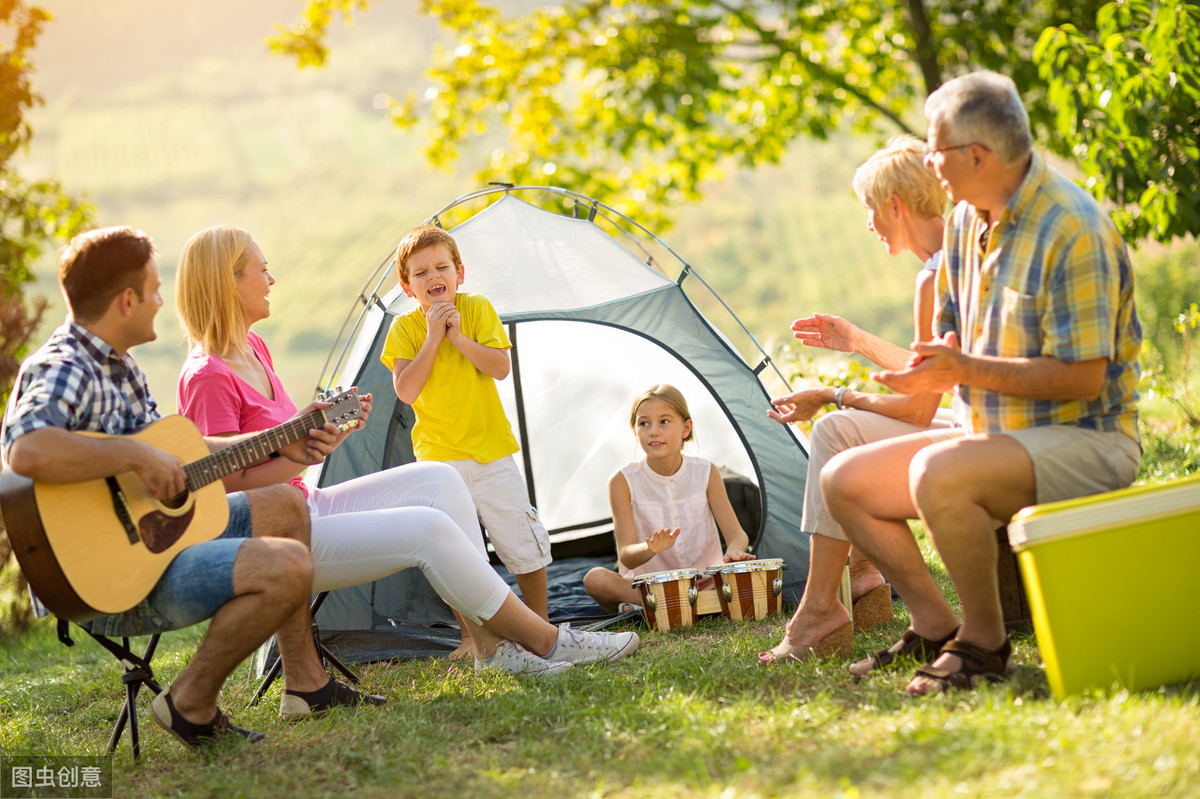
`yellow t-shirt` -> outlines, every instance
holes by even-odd
[[[444,461],[470,459],[486,464],[517,452],[519,448],[499,398],[495,380],[475,367],[449,340],[443,340],[439,346],[430,376],[413,405],[417,420],[412,434],[415,454],[418,460]],[[505,349],[512,348],[496,310],[487,299],[478,294],[458,293],[454,304],[461,317],[461,332],[482,345]],[[419,307],[393,320],[381,356],[382,364],[391,372],[396,359],[413,361],[426,339],[427,328],[423,310]]]

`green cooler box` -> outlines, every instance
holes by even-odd
[[[1199,478],[1151,486],[1139,486],[1079,499],[1033,506],[1020,511],[1008,525],[1009,539],[1017,557],[1027,591],[1035,633],[1052,693],[1059,698],[1093,689],[1147,689],[1200,677],[1200,595],[1194,590],[1200,570],[1200,482]]]

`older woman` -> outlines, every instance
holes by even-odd
[[[784,641],[758,657],[765,664],[850,652],[852,641],[850,613],[836,598],[843,569],[849,554],[855,626],[860,629],[892,618],[890,589],[877,569],[854,551],[824,505],[817,476],[832,456],[851,447],[920,430],[954,427],[953,413],[939,408],[941,394],[885,395],[824,386],[808,389],[774,400],[770,417],[781,423],[806,420],[827,404],[837,409],[817,420],[812,429],[802,528],[811,532],[808,582],[799,606],[787,625]],[[867,226],[887,247],[890,255],[912,253],[926,265],[917,275],[914,303],[915,341],[931,340],[935,276],[940,260],[947,197],[936,176],[924,165],[925,145],[919,138],[898,136],[864,162],[854,174],[853,188],[867,210]],[[901,368],[911,356],[910,351],[889,343],[836,316],[817,314],[793,322],[794,336],[806,345],[860,354],[885,369]],[[890,662],[897,654],[935,655],[942,643],[906,635],[902,642],[850,667],[856,675]]]
[[[300,479],[302,468],[278,457],[224,478],[228,490],[290,482],[306,495],[312,522],[311,552],[314,565],[314,592],[362,584],[412,566],[420,568],[436,591],[454,609],[475,649],[476,669],[496,668],[515,673],[550,674],[576,664],[616,659],[637,649],[637,633],[588,633],[548,624],[522,604],[488,563],[480,536],[466,534],[479,528],[474,505],[459,475],[440,462],[403,465],[324,488],[307,488]],[[270,428],[294,416],[295,406],[282,387],[265,342],[249,328],[270,315],[269,291],[275,282],[259,247],[245,230],[233,227],[213,227],[195,234],[184,247],[177,276],[177,307],[193,348],[180,373],[177,409],[194,420],[205,435],[231,435]],[[370,411],[371,395],[361,397],[364,414]]]

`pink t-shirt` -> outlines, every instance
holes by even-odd
[[[247,342],[268,374],[274,399],[267,398],[233,372],[221,358],[192,350],[181,370],[177,391],[176,405],[178,412],[190,418],[204,435],[256,432],[274,427],[295,416],[297,408],[285,391],[273,368],[273,362],[265,342],[255,332],[247,332]],[[307,496],[308,492],[300,475],[290,480]]]
[[[674,475],[666,476],[656,474],[643,459],[627,465],[620,470],[629,485],[635,526],[639,540],[645,540],[654,530],[680,527],[681,532],[674,545],[632,570],[620,564],[619,573],[626,578],[655,572],[687,568],[703,570],[709,566],[723,563],[724,554],[718,529],[708,503],[707,490],[712,464],[706,459],[684,455],[682,465]]]

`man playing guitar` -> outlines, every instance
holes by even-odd
[[[73,238],[60,257],[59,281],[70,312],[66,321],[22,366],[0,429],[0,458],[3,469],[42,484],[84,483],[133,472],[153,499],[166,502],[186,495],[190,485],[178,456],[130,435],[161,418],[143,375],[128,350],[155,339],[154,320],[162,301],[155,249],[148,235],[128,227],[93,230]],[[235,667],[270,636],[275,633],[289,686],[312,695],[310,705],[321,710],[336,704],[383,703],[382,697],[363,695],[329,678],[319,660],[310,631],[308,602],[313,566],[308,552],[309,516],[301,494],[286,484],[228,494],[228,523],[215,539],[193,544],[172,555],[150,593],[132,608],[82,622],[98,633],[121,636],[144,635],[185,627],[211,618],[208,634],[186,667],[151,706],[156,723],[192,748],[232,732],[254,743],[263,735],[233,726],[217,706],[218,692]],[[305,464],[320,462],[333,448],[338,428],[330,423],[279,449],[278,455]],[[211,451],[238,444],[241,438],[204,439]],[[88,514],[81,509],[78,521],[87,542]],[[324,406],[315,402],[300,413]]]

